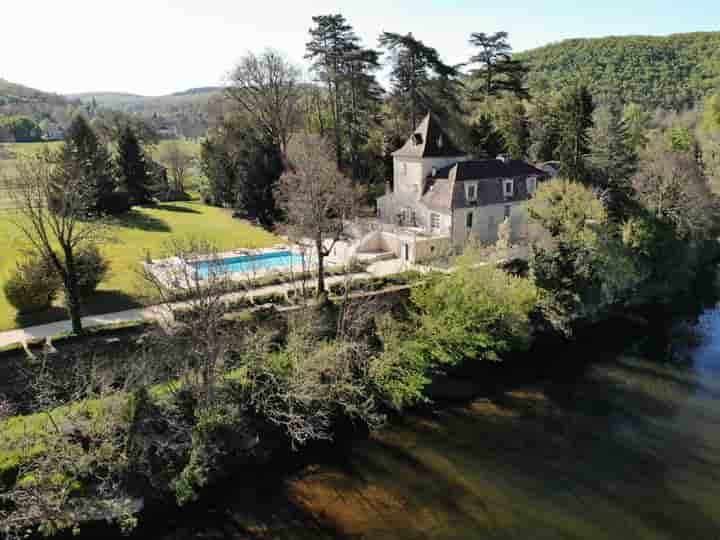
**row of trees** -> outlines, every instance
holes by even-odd
[[[275,50],[244,56],[233,72],[226,95],[227,112],[223,124],[210,133],[203,152],[204,192],[207,202],[239,208],[245,215],[269,226],[279,217],[277,206],[268,194],[273,191],[281,172],[278,166],[293,136],[302,132],[316,134],[331,141],[338,167],[355,181],[367,185],[371,201],[391,175],[391,153],[401,145],[422,116],[430,110],[443,121],[447,130],[467,153],[479,158],[508,154],[515,158],[543,162],[557,161],[564,177],[578,180],[594,177],[593,183],[613,183],[617,162],[627,160],[610,136],[611,132],[627,131],[633,152],[641,151],[653,126],[651,115],[621,94],[608,92],[593,96],[581,78],[570,81],[561,88],[539,83],[528,85],[528,67],[513,55],[507,32],[473,33],[469,40],[476,52],[462,65],[452,66],[442,61],[438,51],[413,35],[385,32],[380,36],[378,50],[361,42],[350,23],[340,14],[314,16],[305,52],[315,81],[303,84],[300,69]],[[390,88],[386,92],[377,81],[377,73],[382,65],[383,53],[390,70]]]
[[[459,67],[444,64],[438,52],[410,34],[382,33],[379,43],[390,59],[392,90],[388,95],[379,84],[376,75],[381,66],[381,52],[364,45],[342,14],[314,16],[305,53],[316,81],[310,84],[302,84],[299,69],[278,52],[268,51],[243,57],[232,73],[226,95],[228,111],[222,124],[210,133],[203,147],[202,163],[206,182],[202,190],[207,202],[237,207],[250,217],[270,226],[278,217],[277,207],[268,195],[276,184],[281,172],[276,165],[287,150],[292,137],[302,132],[315,134],[332,142],[337,166],[355,181],[368,185],[382,185],[387,177],[390,153],[399,147],[423,115],[430,109],[441,117],[465,140],[469,130],[462,120],[470,101],[507,92],[524,96],[523,81],[524,67],[510,58],[507,34],[473,34],[471,42],[479,51],[469,62],[474,68],[467,86]]]

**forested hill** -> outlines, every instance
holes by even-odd
[[[574,39],[552,44],[514,55],[516,59],[527,62],[530,67],[530,89],[541,90],[549,85],[552,89],[562,87],[575,77],[580,77],[588,84],[595,95],[611,92],[619,93],[624,100],[639,103],[647,109],[659,108],[678,109],[691,106],[710,92],[720,90],[720,32],[704,33],[677,34],[663,37],[643,36],[612,37],[593,39]]]
[[[32,107],[33,105],[54,106],[63,106],[69,103],[66,97],[56,94],[45,92],[7,81],[4,79],[0,78],[0,107],[5,107],[10,108],[14,106],[19,107]]]

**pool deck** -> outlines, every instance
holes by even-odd
[[[314,250],[297,244],[284,244],[266,248],[256,249],[246,248],[218,253],[212,256],[200,255],[182,260],[178,257],[174,257],[143,263],[144,267],[157,278],[159,282],[169,289],[185,289],[197,286],[196,279],[201,284],[206,278],[201,276],[194,265],[198,263],[217,264],[220,269],[224,261],[245,257],[257,257],[288,252],[304,259],[302,263],[267,267],[259,263],[255,266],[251,265],[247,270],[234,272],[229,270],[225,277],[235,282],[247,282],[250,287],[253,280],[274,275],[286,275],[290,277],[314,270],[318,266]],[[346,266],[355,262],[363,264],[371,264],[393,258],[393,254],[387,252],[351,253],[343,243],[339,243],[325,259],[326,267],[337,266]]]
[[[85,329],[100,327],[114,324],[138,321],[154,322],[163,320],[167,313],[168,306],[149,306],[144,308],[139,308],[118,312],[84,317],[82,321]],[[23,344],[33,340],[50,338],[59,334],[73,331],[70,320],[29,327],[10,331],[0,332],[0,348],[16,344]],[[370,265],[365,272],[354,273],[342,276],[331,276],[326,278],[327,286],[352,280],[391,275],[408,269],[407,264],[397,259],[380,261]],[[284,284],[257,288],[247,292],[232,293],[224,296],[224,300],[229,302],[236,300],[275,293],[284,293],[297,288],[298,281]],[[171,305],[172,310],[189,306],[188,302],[180,302]]]

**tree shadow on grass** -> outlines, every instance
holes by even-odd
[[[85,300],[83,306],[84,315],[98,315],[142,307],[142,305],[137,299],[122,291],[116,290],[102,290],[96,292],[93,296]]]
[[[201,212],[193,208],[186,206],[182,206],[174,204],[165,204],[161,203],[156,206],[152,207],[153,209],[163,211],[181,213],[197,214],[201,214]]]
[[[83,301],[83,316],[90,316],[110,313],[142,307],[142,304],[135,298],[122,291],[116,290],[105,290],[98,291],[89,298]],[[48,324],[56,322],[64,321],[69,319],[67,311],[62,305],[54,305],[48,310],[41,312],[25,314],[18,313],[15,318],[15,322],[19,328]]]
[[[132,210],[124,214],[115,217],[112,222],[116,226],[132,229],[137,229],[150,232],[171,232],[171,229],[165,221],[144,213],[139,212],[136,210]]]
[[[68,319],[66,308],[59,306],[53,306],[49,309],[41,312],[29,313],[18,313],[15,318],[15,322],[18,328],[22,328],[53,323],[54,322],[62,321]]]

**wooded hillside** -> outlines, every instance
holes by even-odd
[[[656,108],[677,109],[690,107],[720,85],[720,32],[679,34],[659,37],[645,36],[610,37],[595,39],[572,39],[514,55],[515,59],[526,61],[530,68],[529,84],[533,90],[562,87],[578,76],[588,84],[593,95],[618,92],[625,101],[638,103],[647,110]]]

